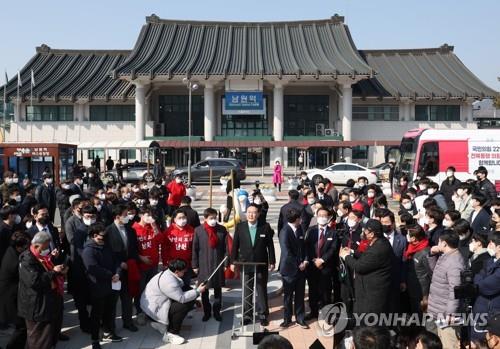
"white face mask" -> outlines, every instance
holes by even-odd
[[[152,199],[149,201],[151,206],[156,206],[158,204],[158,200],[152,200]]]
[[[136,215],[130,214],[128,214],[127,217],[128,219],[127,224],[128,222],[129,221],[134,220],[135,216]]]
[[[215,227],[217,224],[217,220],[212,218],[207,220],[207,224],[212,227]]]
[[[46,184],[52,184],[53,183],[53,179],[51,178],[47,178],[45,181]]]
[[[487,251],[490,256],[494,258],[495,256],[496,258],[496,249],[494,248],[490,248],[488,247]]]
[[[175,224],[180,227],[182,227],[186,226],[187,222],[187,219],[183,218],[181,219],[177,219],[175,220]]]
[[[307,178],[307,176],[302,176],[301,178],[302,180],[306,180]]]
[[[19,224],[20,224],[22,220],[20,215],[16,215],[15,217],[15,221],[14,224],[18,225]]]
[[[135,187],[131,189],[133,190],[132,191],[135,193],[139,192],[141,190],[139,188]]]
[[[327,225],[330,219],[326,217],[318,217],[317,220],[318,224],[322,226]]]
[[[257,197],[257,198],[254,199],[254,203],[257,205],[261,205],[262,203],[261,199]]]
[[[94,176],[94,174],[93,173],[89,173],[88,177],[89,175],[89,178],[93,178]]]
[[[427,186],[425,185],[419,185],[419,189],[422,191],[427,189]]]
[[[17,202],[21,202],[21,195],[17,195],[15,198],[16,203]]]
[[[13,183],[13,179],[11,178],[6,178],[5,181],[5,183],[9,185]]]
[[[375,195],[375,193],[371,191],[370,190],[367,194],[368,199],[369,198],[373,198]]]
[[[474,242],[470,242],[469,245],[469,250],[471,253],[475,253],[474,252],[476,248],[475,244]]]
[[[178,178],[175,179],[175,180],[177,184],[178,184],[182,183],[182,179]]]
[[[98,212],[100,212],[102,209],[102,205],[97,205],[95,206]]]
[[[33,223],[32,221],[28,221],[25,223],[26,229],[30,229],[32,227]]]
[[[148,224],[151,224],[155,222],[153,221],[155,221],[153,217],[149,216],[145,216],[144,218],[144,222]]]
[[[429,195],[433,195],[436,191],[435,189],[428,189],[427,191]]]
[[[120,220],[123,225],[128,224],[129,220],[129,216],[125,216],[124,218],[123,215],[120,219]]]
[[[365,185],[365,183],[363,182],[359,183],[358,184],[358,188],[363,188]]]
[[[340,210],[341,209],[337,210],[337,216],[340,217],[341,217],[345,214]]]
[[[83,223],[88,226],[92,225],[93,224],[97,221],[96,220],[95,218],[83,218]]]
[[[457,189],[456,194],[457,192],[457,196],[461,197],[462,195],[463,197],[464,191],[463,189]]]
[[[357,222],[353,220],[349,219],[347,220],[347,224],[350,228],[354,228],[352,227],[356,226]]]
[[[423,220],[423,224],[429,225],[429,218],[428,217],[424,217]]]
[[[454,176],[454,172],[452,171],[447,171],[446,174],[447,177],[453,177]]]
[[[316,200],[313,198],[311,199],[307,199],[309,205],[313,205],[314,204]]]
[[[40,253],[40,255],[44,257],[49,255],[50,253],[50,249],[45,249],[44,251],[43,249]]]
[[[411,238],[409,234],[407,234],[406,237],[408,243],[412,242],[411,241]]]
[[[410,203],[407,203],[403,204],[403,206],[406,210],[410,210],[412,208],[412,204]]]
[[[103,193],[101,194],[99,194],[98,197],[100,200],[105,200],[105,194]]]
[[[448,228],[452,226],[452,222],[446,219],[444,219],[442,223],[443,226]]]
[[[16,177],[12,179],[12,182],[17,184],[19,182],[19,178],[17,177]]]
[[[349,200],[352,204],[353,203],[356,201],[356,198],[352,196],[349,196]]]
[[[466,240],[468,236],[469,235],[459,235],[459,240],[462,241]]]
[[[61,187],[62,189],[67,190],[71,187],[67,184],[62,184]]]

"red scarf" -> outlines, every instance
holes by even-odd
[[[359,244],[357,250],[357,252],[362,253],[366,251],[370,245],[370,244],[369,240],[365,239],[362,239]]]
[[[215,249],[218,243],[218,241],[217,232],[215,227],[212,227],[205,222],[204,221],[204,226],[206,233],[207,231],[209,242],[209,244],[212,249]]]
[[[429,244],[429,240],[426,238],[415,244],[408,244],[408,246],[405,252],[404,253],[404,258],[407,260],[413,257],[414,254],[426,248]]]
[[[51,260],[51,255],[43,256],[35,249],[33,245],[32,246],[31,244],[30,249],[31,252],[47,271],[52,271],[54,267],[54,265],[52,261]],[[54,280],[52,280],[52,289],[53,289],[61,296],[65,295],[64,294],[64,276],[57,274]]]

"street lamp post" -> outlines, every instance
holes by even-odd
[[[188,78],[184,78],[183,83],[187,85],[188,91],[188,184],[187,182],[189,188],[191,185],[191,167],[192,163],[191,156],[191,146],[192,124],[192,91],[197,90],[198,88],[198,84],[194,83]]]

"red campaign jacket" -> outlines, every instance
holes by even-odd
[[[159,254],[160,246],[166,244],[166,234],[160,232],[160,233],[155,236],[153,228],[150,224],[143,226],[137,222],[134,222],[132,227],[136,233],[138,245],[138,254],[140,255],[149,257],[152,263],[148,265],[139,260],[138,264],[138,268],[142,271],[152,268],[156,268],[159,264],[160,252]]]
[[[185,261],[190,268],[191,264],[193,239],[194,237],[194,228],[187,224],[182,230],[174,223],[165,231],[165,244],[162,246],[161,253],[163,265],[168,265],[169,261],[176,259],[181,259]]]
[[[167,184],[166,187],[169,194],[168,198],[167,203],[170,206],[180,206],[180,205],[182,198],[186,196],[186,189],[183,183],[178,183],[177,184],[175,180],[173,180]]]

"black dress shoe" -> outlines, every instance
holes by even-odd
[[[269,322],[267,318],[265,317],[260,319],[260,324],[263,326],[268,326],[269,324]]]
[[[131,332],[137,332],[138,330],[138,328],[133,324],[127,324],[129,325],[124,325],[123,328],[124,328]]]
[[[316,319],[318,318],[318,314],[310,313],[306,315],[304,319],[306,320],[304,321],[308,321],[311,320]]]
[[[218,312],[214,312],[214,319],[219,322],[221,322],[222,321],[222,317],[220,313]]]
[[[309,329],[310,327],[303,321],[297,321],[297,323],[301,328],[305,329]]]
[[[66,335],[62,333],[60,333],[58,337],[58,340],[61,341],[68,341],[70,340],[69,336]]]
[[[279,326],[282,328],[286,328],[290,326],[291,325],[291,321],[288,321],[286,320],[282,322]]]
[[[202,321],[205,322],[209,320],[211,316],[210,314],[204,314],[203,318],[202,316]]]

